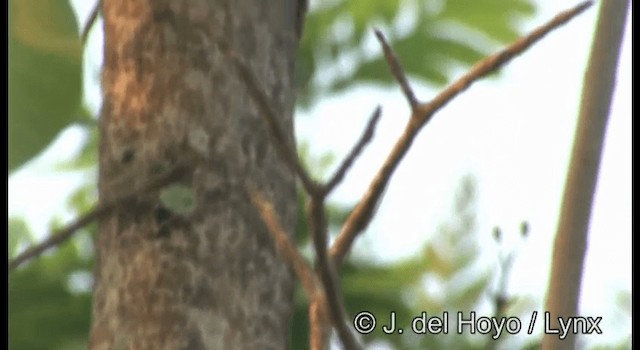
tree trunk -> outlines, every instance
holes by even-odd
[[[244,191],[247,185],[256,186],[271,200],[285,229],[292,233],[295,227],[296,200],[294,176],[277,155],[269,137],[268,130],[226,56],[231,51],[244,60],[255,73],[281,118],[280,123],[293,144],[293,71],[299,31],[298,0],[103,0],[104,30],[105,34],[103,84],[104,99],[100,123],[99,197],[101,201],[112,201],[180,166],[186,169],[176,182],[120,205],[114,213],[101,220],[96,244],[97,256],[90,349],[285,349],[289,344],[293,281],[291,271],[278,256],[263,223]],[[170,189],[182,189],[182,198],[194,204],[180,206],[163,196]]]

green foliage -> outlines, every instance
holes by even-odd
[[[32,243],[33,241],[27,225],[23,219],[19,218],[11,217],[8,223],[8,257],[14,257],[18,248],[22,245],[27,245]]]
[[[86,349],[89,331],[91,308],[91,291],[78,284],[90,283],[93,266],[93,256],[91,252],[90,238],[96,230],[97,225],[93,224],[80,231],[74,240],[42,256],[11,273],[9,277],[9,349],[44,349]],[[89,209],[96,200],[95,185],[88,184],[79,188],[69,199],[69,206],[79,215]],[[17,241],[16,246],[24,246],[32,243],[31,235],[25,222],[19,219],[12,218],[9,222],[9,256],[14,256],[16,248],[12,250],[12,242]]]
[[[478,310],[479,305],[491,295],[490,284],[495,272],[491,270],[478,271],[474,270],[480,260],[480,244],[475,225],[475,183],[473,178],[467,177],[462,181],[452,215],[452,220],[440,226],[431,241],[427,242],[420,255],[389,264],[381,265],[369,260],[357,259],[350,259],[341,270],[342,290],[349,317],[353,317],[361,311],[371,312],[381,322],[376,330],[361,338],[369,344],[376,343],[390,344],[397,349],[477,349],[484,348],[488,339],[483,336],[471,338],[451,331],[446,335],[417,337],[407,332],[402,335],[386,335],[378,329],[388,321],[390,312],[396,311],[398,325],[409,325],[412,319],[424,311],[429,315],[442,315],[443,310],[451,313],[450,322],[458,311]],[[301,292],[297,290],[292,337],[292,349],[306,348],[308,343],[309,323],[307,313],[308,304]],[[437,287],[435,291],[425,288],[425,281],[433,282]]]
[[[9,91],[9,112],[8,116],[9,134],[9,171],[15,169],[42,151],[54,138],[57,134],[74,120],[81,101],[82,91],[82,55],[76,19],[69,2],[60,0],[9,0]]]
[[[381,28],[391,43],[407,73],[434,85],[443,85],[449,81],[451,72],[455,65],[469,66],[490,53],[494,43],[506,43],[517,38],[519,34],[514,22],[532,15],[535,9],[530,0],[449,0],[445,1],[355,0],[337,0],[319,5],[308,13],[298,58],[297,75],[301,90],[298,103],[307,107],[318,97],[328,93],[340,92],[358,82],[388,84],[393,81],[379,48],[371,49],[372,25]],[[327,71],[338,72],[333,76],[328,76]]]
[[[91,273],[91,261],[81,257],[75,244],[67,244],[57,249],[54,254],[43,256],[14,272],[9,277],[8,293],[9,297],[9,349],[67,349],[74,344],[81,343],[86,344],[88,336],[91,311],[91,296],[89,291],[75,292],[70,284],[72,276],[80,272]]]

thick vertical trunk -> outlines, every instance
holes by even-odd
[[[292,110],[294,98],[292,76],[297,37],[297,0],[103,0],[105,38],[103,84],[104,102],[100,123],[101,134],[99,183],[100,201],[108,201],[144,185],[180,164],[187,169],[172,188],[182,188],[195,205],[180,209],[161,199],[160,191],[150,192],[120,206],[116,212],[101,221],[96,246],[97,252],[91,349],[282,349],[287,347],[292,306],[292,274],[278,256],[264,226],[245,193],[246,183],[257,186],[271,199],[286,229],[294,232],[296,203],[294,178],[277,156],[268,136],[268,131],[225,55],[230,49],[250,65],[271,98],[272,105],[282,118],[281,123],[293,142]]]

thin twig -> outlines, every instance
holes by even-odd
[[[98,218],[110,212],[113,208],[112,206],[96,205],[92,209],[63,228],[51,234],[50,237],[41,242],[30,247],[8,262],[8,267],[9,271],[13,270],[25,262],[42,254],[42,253],[50,248],[57,246],[68,239],[78,230],[86,226]]]
[[[313,300],[317,290],[317,284],[312,270],[282,227],[270,202],[266,200],[261,192],[252,188],[249,192],[251,199],[254,205],[258,210],[270,233],[279,251],[288,261],[294,270],[300,280],[309,300]]]
[[[393,76],[394,76],[400,85],[404,94],[408,101],[413,111],[418,105],[418,101],[407,79],[403,69],[393,51],[390,47],[381,31],[376,28],[374,31],[377,38],[382,46],[385,58]]]
[[[371,220],[376,207],[388,183],[391,176],[400,162],[406,154],[417,134],[436,112],[447,104],[450,100],[470,86],[475,81],[503,65],[528,48],[534,43],[554,29],[565,23],[592,5],[592,1],[586,1],[575,7],[556,16],[546,24],[540,27],[525,37],[518,40],[499,53],[484,59],[473,67],[470,71],[447,88],[430,102],[425,104],[419,104],[413,111],[413,116],[409,121],[403,133],[394,146],[382,167],[376,175],[365,194],[348,217],[340,233],[330,250],[330,254],[336,266],[340,266],[346,254],[350,249],[357,235],[365,229]]]
[[[417,113],[414,113],[414,117],[419,119],[423,125],[429,121],[434,113],[443,107],[461,92],[465,90],[472,84],[484,76],[503,66],[511,60],[526,50],[549,33],[567,22],[594,4],[592,1],[585,1],[574,7],[558,14],[547,23],[539,27],[526,36],[519,39],[510,45],[505,49],[495,54],[484,59],[472,67],[470,71],[440,93],[430,102],[418,106]]]
[[[11,271],[27,261],[40,255],[47,250],[61,244],[73,236],[76,232],[94,221],[103,217],[110,213],[121,204],[139,196],[164,187],[178,180],[189,170],[189,164],[180,163],[171,170],[137,189],[114,200],[106,203],[101,203],[96,205],[90,210],[69,224],[62,228],[53,232],[48,238],[41,242],[32,246],[8,262],[8,269]]]
[[[327,309],[333,324],[344,346],[348,349],[360,349],[359,345],[345,322],[344,315],[344,307],[338,285],[338,280],[327,254],[327,227],[323,203],[325,194],[324,187],[312,180],[301,164],[293,148],[288,143],[284,133],[280,127],[274,112],[265,93],[259,87],[260,85],[251,70],[231,52],[230,57],[246,87],[268,125],[274,142],[285,162],[298,176],[311,199],[309,215],[320,277],[324,289]],[[356,148],[353,155],[346,162],[346,169],[364,146],[370,136],[365,136],[362,145]],[[284,252],[296,267],[299,263],[294,252],[295,248],[291,246],[291,251]],[[312,300],[311,316],[314,309],[320,306],[314,303],[318,300],[315,296]],[[326,339],[315,339],[313,343],[324,344]],[[316,337],[324,337],[327,332],[316,332]],[[332,186],[335,186],[343,175],[339,175]],[[301,278],[307,278],[305,273],[298,273]],[[282,239],[275,237],[277,245]],[[323,325],[314,325],[320,329]],[[265,224],[270,225],[267,219]],[[374,115],[376,120],[380,117]]]
[[[349,350],[362,348],[361,347],[345,322],[345,308],[342,299],[342,294],[340,290],[339,283],[333,263],[328,257],[327,250],[327,232],[328,228],[324,208],[323,195],[311,196],[308,214],[311,232],[312,237],[316,254],[318,272],[321,280],[324,287],[328,309],[328,313],[342,343],[345,348]]]
[[[371,140],[373,138],[375,129],[381,115],[381,108],[378,106],[369,120],[365,130],[358,141],[335,173],[323,187],[323,191],[326,195],[333,190],[342,180],[349,169],[355,160],[360,154],[364,148]]]
[[[251,71],[235,54],[231,53],[230,57],[249,93],[257,105],[268,126],[275,145],[287,165],[298,177],[302,183],[306,191],[311,194],[319,192],[320,187],[309,175],[299,160],[294,146],[289,143],[284,133],[280,127],[276,113],[272,108],[269,102],[269,98],[261,88],[259,82]]]
[[[84,47],[87,41],[89,32],[90,32],[96,20],[101,9],[102,0],[98,0],[94,6],[87,21],[84,26],[81,35],[81,45]]]

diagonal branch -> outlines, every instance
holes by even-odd
[[[102,0],[97,0],[97,1],[92,10],[89,17],[82,30],[81,35],[80,37],[82,46],[85,46],[88,38],[88,35],[97,19],[98,16],[102,6]]]
[[[390,47],[381,31],[376,28],[374,31],[377,38],[382,46],[385,58],[393,76],[398,82],[412,110],[418,107],[418,101],[410,85],[409,84],[403,69],[398,60],[396,55]]]
[[[547,23],[539,27],[524,37],[520,38],[503,50],[482,60],[475,65],[464,75],[455,82],[440,93],[431,101],[427,103],[419,105],[414,115],[420,122],[421,126],[427,123],[435,112],[442,108],[460,93],[467,89],[470,85],[486,75],[501,67],[526,50],[545,36],[552,31],[556,29],[587,9],[593,4],[593,1],[585,1],[568,10],[562,12],[558,14]]]
[[[280,127],[276,113],[272,108],[269,102],[269,98],[261,88],[258,81],[247,65],[244,64],[235,54],[231,53],[230,56],[232,62],[236,68],[249,93],[257,105],[268,126],[275,145],[287,165],[299,178],[307,192],[311,194],[319,192],[319,185],[314,182],[300,162],[295,150],[295,146],[290,144],[287,140],[283,131]]]
[[[326,301],[329,315],[333,324],[344,347],[349,350],[357,349],[361,349],[361,347],[345,322],[345,308],[343,302],[338,280],[333,261],[329,259],[327,252],[327,233],[328,229],[327,224],[324,206],[323,197],[319,195],[317,196],[311,196],[308,213],[312,237],[316,254],[318,273],[325,289]]]
[[[13,270],[22,264],[40,255],[47,250],[59,245],[71,237],[79,230],[91,223],[95,220],[105,215],[113,210],[114,206],[102,205],[95,205],[92,209],[63,228],[52,233],[47,239],[30,247],[8,262],[8,267],[9,271]]]
[[[344,160],[336,172],[324,186],[322,191],[325,195],[332,191],[342,180],[356,159],[361,153],[366,145],[370,142],[374,135],[375,129],[381,115],[381,108],[378,106],[369,120],[364,132],[349,154]]]
[[[89,211],[61,229],[56,231],[43,241],[30,247],[13,259],[9,260],[8,265],[9,271],[13,270],[25,262],[38,256],[47,250],[61,244],[70,238],[78,231],[94,221],[106,216],[123,203],[131,200],[148,193],[162,188],[178,180],[187,173],[192,166],[185,162],[181,162],[170,170],[137,189],[110,202],[97,204]]]
[[[550,21],[512,44],[502,51],[483,60],[475,65],[470,71],[447,88],[428,103],[419,104],[413,111],[413,116],[409,121],[404,132],[394,146],[382,167],[374,178],[367,191],[348,217],[330,251],[331,256],[337,267],[341,264],[346,254],[350,249],[357,235],[365,229],[371,220],[376,207],[392,175],[400,162],[406,154],[417,134],[436,112],[442,108],[461,92],[465,90],[475,81],[505,64],[550,32],[568,21],[592,5],[592,1],[585,1],[579,5],[556,16]]]
[[[317,290],[316,282],[313,271],[308,265],[296,247],[282,227],[270,202],[266,200],[261,192],[255,189],[251,189],[249,193],[252,202],[258,210],[270,233],[278,249],[290,263],[300,280],[309,300],[313,300]]]

